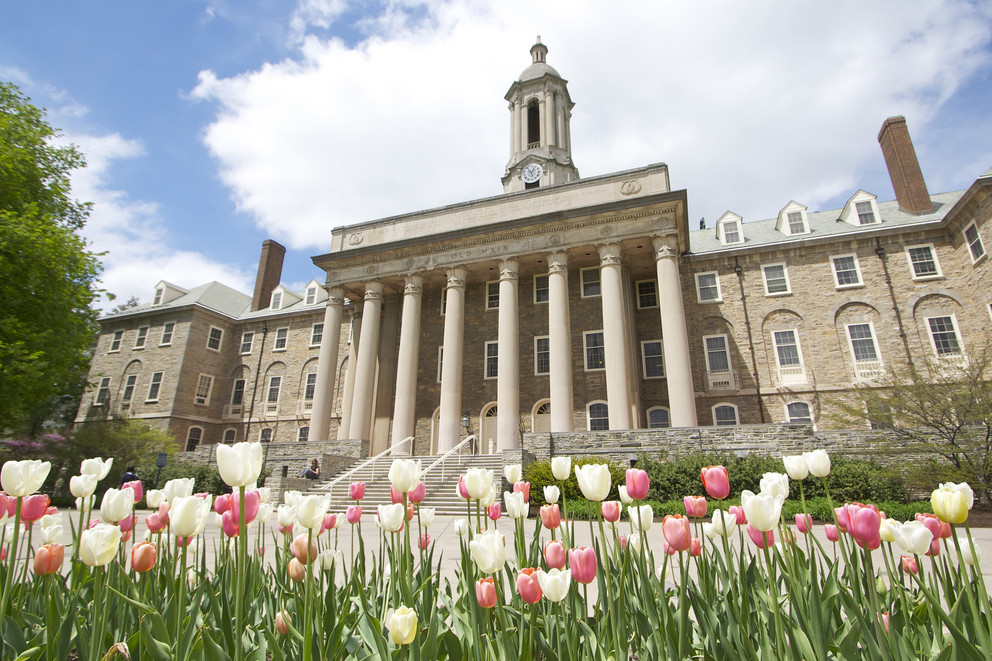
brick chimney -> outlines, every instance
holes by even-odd
[[[255,311],[269,307],[272,291],[279,285],[286,248],[274,240],[265,240],[262,245],[255,285],[252,299],[251,310]]]
[[[930,213],[933,209],[929,195],[908,130],[905,117],[896,115],[885,120],[879,133],[878,138],[888,170],[898,204],[903,211],[916,214]]]

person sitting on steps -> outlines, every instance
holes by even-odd
[[[320,470],[318,461],[315,457],[311,463],[310,467],[303,470],[299,473],[299,476],[309,479],[318,479],[320,475]]]

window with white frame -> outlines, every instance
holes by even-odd
[[[146,398],[146,403],[150,403],[157,402],[159,398],[160,390],[164,375],[164,372],[156,372],[151,375],[149,387]]]
[[[185,450],[188,452],[194,451],[202,441],[203,430],[201,427],[193,426],[188,429],[186,444]]]
[[[877,219],[874,212],[874,207],[871,201],[867,200],[856,202],[855,209],[858,216],[858,224],[861,225],[873,224],[877,222]]]
[[[498,341],[489,341],[485,343],[484,378],[489,379],[497,378],[498,374]]]
[[[737,217],[719,222],[719,232],[722,245],[738,244],[743,242],[741,227],[741,221]]]
[[[142,349],[145,347],[148,331],[149,330],[147,326],[138,328],[138,329],[133,349]]]
[[[274,406],[278,404],[281,390],[281,376],[271,376],[269,378],[266,397],[266,402],[268,406]]]
[[[312,325],[312,330],[310,344],[311,347],[315,347],[320,345],[322,341],[322,337],[324,325],[323,323],[316,323]]]
[[[288,327],[284,327],[276,329],[273,350],[276,351],[282,351],[286,350],[288,342]]]
[[[657,284],[655,279],[639,281],[636,283],[637,297],[637,305],[638,309],[654,308],[658,307]]]
[[[953,315],[947,316],[930,317],[926,319],[931,341],[936,354],[941,357],[950,356],[957,356],[962,355],[961,344]]]
[[[591,267],[591,268],[580,269],[581,291],[582,298],[593,297],[601,295],[600,267]]]
[[[297,442],[305,442],[308,440],[310,427],[306,426],[302,426],[298,431]]]
[[[272,292],[270,302],[270,310],[279,310],[281,306],[282,300],[282,292],[277,290]]]
[[[500,283],[497,281],[491,281],[486,283],[486,310],[495,310],[499,308],[499,297]]]
[[[223,336],[223,330],[217,327],[211,326],[208,335],[207,348],[218,352],[221,349]]]
[[[808,232],[804,215],[801,211],[795,211],[786,213],[786,219],[790,236],[791,235],[804,234]]]
[[[609,430],[609,417],[608,404],[605,402],[600,401],[590,403],[587,408],[588,431],[602,431]]]
[[[121,397],[121,403],[124,404],[130,403],[132,399],[137,379],[137,374],[129,374],[125,380],[125,385]]]
[[[271,442],[272,438],[272,429],[267,427],[261,429],[259,436],[259,441],[265,443]]]
[[[836,288],[840,289],[845,288],[862,286],[863,282],[856,254],[849,255],[841,255],[832,257],[831,262]]]
[[[785,264],[772,264],[763,266],[762,270],[766,295],[781,295],[791,293],[789,280]]]
[[[738,425],[739,423],[737,406],[732,404],[718,404],[713,407],[712,413],[715,426],[727,426]]]
[[[545,375],[550,374],[550,341],[549,336],[539,336],[534,338],[534,349],[535,371],[535,375]]]
[[[441,289],[440,304],[440,315],[444,316],[446,312],[447,292],[446,288]]]
[[[317,294],[317,285],[312,285],[307,288],[305,296],[305,305],[312,305],[315,303]]]
[[[240,354],[244,355],[252,352],[254,332],[250,331],[243,332],[240,348]]]
[[[100,381],[93,403],[94,406],[104,406],[108,404],[110,399],[110,384],[111,380],[110,377],[103,377]]]
[[[194,394],[194,403],[200,405],[209,405],[213,381],[213,376],[204,374],[199,374],[196,388]]]
[[[166,346],[171,345],[175,327],[175,322],[166,322],[163,326],[162,334],[160,340],[160,346]]]
[[[443,346],[438,346],[437,359],[437,372],[436,379],[437,383],[441,383],[442,378],[443,358]]]
[[[942,275],[933,245],[929,245],[909,246],[906,249],[907,258],[911,269],[913,279],[924,279],[938,277]]]
[[[647,412],[647,416],[648,428],[667,428],[671,427],[670,414],[669,408],[661,407],[652,407]]]
[[[233,383],[230,403],[231,413],[236,415],[241,413],[243,410],[244,396],[246,383],[246,379],[236,379]]]
[[[809,404],[805,402],[791,402],[786,405],[786,410],[787,422],[792,423],[811,423],[812,419],[811,410]]]
[[[663,349],[663,345],[661,340],[650,340],[641,342],[641,351],[643,375],[645,379],[664,378]]]
[[[108,353],[119,352],[124,332],[122,329],[115,331],[109,348]]]
[[[698,302],[702,303],[711,302],[720,302],[722,299],[719,280],[717,272],[705,272],[695,274],[695,280]]]
[[[549,274],[539,274],[534,276],[533,280],[534,296],[534,304],[545,303],[549,301],[550,294],[549,289]]]
[[[223,437],[223,443],[228,444],[233,444],[236,440],[237,436],[237,432],[234,428],[225,430]]]
[[[972,262],[975,263],[980,259],[986,255],[981,237],[977,228],[977,224],[973,221],[964,229],[963,234],[971,255]]]
[[[772,332],[774,344],[776,351],[776,358],[779,368],[796,368],[802,365],[801,353],[800,353],[796,331],[792,329],[777,331]]]
[[[160,287],[155,290],[153,301],[152,305],[157,305],[161,304],[164,297],[164,287]]]
[[[585,362],[585,371],[597,371],[605,369],[605,354],[604,335],[602,330],[588,331],[583,333],[583,338]]]
[[[721,373],[728,372],[730,368],[727,335],[712,335],[710,336],[703,336],[706,366],[709,373]]]
[[[304,402],[312,402],[314,398],[317,378],[316,372],[306,373],[304,388]]]
[[[868,323],[847,324],[847,330],[853,356],[856,363],[875,362],[879,361],[879,354],[876,342],[874,337],[872,324]]]

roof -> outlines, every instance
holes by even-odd
[[[521,82],[538,79],[549,74],[557,78],[561,78],[560,74],[551,66],[544,62],[536,62],[527,67],[520,75],[517,80]]]

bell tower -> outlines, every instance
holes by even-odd
[[[554,68],[546,63],[547,48],[538,37],[536,43],[531,48],[532,62],[511,86],[504,98],[508,101],[511,118],[511,154],[502,181],[505,193],[559,184],[578,179],[579,174],[571,159],[570,124],[571,110],[574,106],[568,94],[567,83]]]

